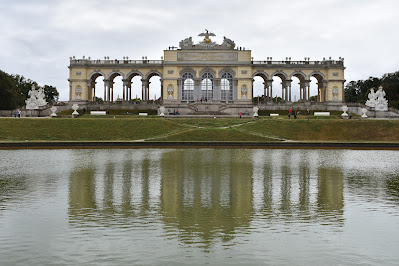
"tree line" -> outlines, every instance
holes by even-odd
[[[0,110],[12,110],[26,105],[25,101],[28,97],[28,92],[31,90],[33,85],[35,85],[36,89],[42,88],[44,92],[46,101],[49,103],[54,102],[57,96],[58,99],[59,93],[55,87],[49,85],[39,86],[35,81],[28,79],[21,75],[12,75],[0,70]]]
[[[378,90],[378,87],[382,86],[386,94],[386,98],[390,107],[399,108],[399,70],[398,72],[384,74],[381,78],[371,77],[369,79],[365,80],[352,81],[347,84],[344,89],[346,102],[354,102],[365,103],[368,99],[368,95],[371,89]]]

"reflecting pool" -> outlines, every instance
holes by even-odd
[[[0,150],[0,264],[44,265],[55,264],[136,265],[229,264],[294,264],[298,265],[323,264],[398,264],[399,257],[399,151],[353,150],[199,149],[78,149],[74,150]]]

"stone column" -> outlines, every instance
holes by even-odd
[[[282,100],[283,102],[285,98],[284,95],[285,88],[284,87],[284,82],[280,83],[282,84],[282,98],[281,96]]]
[[[163,96],[164,93],[163,88],[163,81],[164,80],[160,79],[161,89],[161,93],[160,98],[162,101],[164,97]]]
[[[128,94],[129,80],[123,80],[123,101],[128,101]]]
[[[286,101],[292,102],[291,101],[291,86],[292,80],[287,80],[286,82],[285,80],[286,94]]]
[[[149,84],[148,80],[142,79],[142,99],[143,101],[147,101],[148,99],[147,89],[149,85]]]
[[[194,91],[193,95],[195,102],[198,99],[200,99],[202,94],[201,89],[201,79],[199,78],[194,78]]]
[[[109,91],[110,81],[108,80],[104,80],[104,102],[109,101]]]
[[[213,96],[213,100],[218,101],[222,100],[221,99],[221,79],[217,78],[214,79]]]
[[[323,102],[326,102],[326,98],[327,86],[327,82],[325,81],[322,82],[323,94]]]
[[[238,84],[238,79],[236,78],[234,79],[233,80],[233,100],[237,100],[238,98],[238,89],[239,91]]]
[[[310,82],[311,82],[310,80],[306,80],[304,84],[305,85],[304,88],[304,100],[307,101],[305,100],[309,101],[310,99]]]
[[[268,80],[267,83],[268,89],[269,93],[268,91],[269,96],[268,100],[272,102],[273,100],[272,85],[273,80]]]

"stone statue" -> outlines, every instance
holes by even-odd
[[[345,105],[343,106],[341,107],[343,108],[341,108],[343,112],[343,114],[341,114],[341,117],[346,117],[349,115],[345,112],[348,111],[349,108]]]
[[[179,47],[182,48],[190,47],[194,45],[193,40],[192,42],[192,37],[188,37],[190,38],[187,38],[183,40],[179,43]]]
[[[386,95],[385,91],[384,91],[382,86],[380,86],[378,91],[375,94],[377,97],[375,109],[377,111],[388,111],[388,100],[385,99],[385,95]]]
[[[168,86],[167,90],[169,94],[168,99],[173,99],[172,93],[173,95],[174,90],[173,86]]]
[[[81,97],[82,89],[79,87],[77,87],[75,91],[77,96],[76,95],[76,100],[81,100],[82,98]]]
[[[57,111],[57,107],[56,106],[52,106],[54,107],[50,107],[52,108],[50,109],[52,113],[51,114],[50,116],[52,117],[56,117],[57,116],[55,112]]]
[[[74,115],[79,115],[79,113],[77,111],[79,107],[79,105],[77,104],[73,104],[72,107],[72,109],[75,111],[71,114]]]
[[[235,44],[233,40],[232,42],[232,40],[225,37],[223,37],[224,39],[222,44],[220,45],[226,47],[230,49],[234,49],[235,48]]]
[[[333,94],[333,100],[338,100],[337,95],[338,97],[339,90],[338,92],[338,88],[333,88],[332,92]]]
[[[165,110],[166,110],[164,106],[160,106],[159,111],[160,113],[160,117],[165,117],[165,113],[164,115]]]
[[[258,118],[259,117],[258,113],[259,109],[260,108],[256,106],[254,107],[253,108],[253,112],[254,112],[253,116],[254,118]]]
[[[210,36],[216,36],[215,34],[211,32],[209,33],[210,32],[206,29],[205,28],[205,33],[201,33],[197,36],[204,36],[204,42],[208,44],[211,43]]]
[[[247,96],[246,95],[248,90],[246,86],[242,86],[241,89],[242,95],[242,99],[247,99]]]
[[[43,98],[45,98],[45,94],[43,89],[42,88],[38,88],[40,89],[36,92],[37,104],[40,107],[47,105],[47,103],[45,99]]]
[[[29,97],[26,101],[25,99],[26,107],[26,109],[30,110],[39,109],[39,107],[37,103],[37,95],[38,93],[35,88],[35,85],[33,84],[31,89],[28,93]]]
[[[377,99],[376,93],[375,93],[373,88],[372,88],[368,95],[368,99],[370,99],[366,101],[365,105],[371,108],[375,108],[377,102],[376,101],[376,97]]]
[[[380,86],[377,92],[374,92],[374,89],[371,89],[370,93],[368,95],[368,99],[365,104],[366,106],[371,108],[375,108],[376,111],[388,111],[388,100],[385,99],[385,95],[386,95],[385,91],[384,91],[382,86]]]
[[[210,32],[206,29],[205,28],[205,33],[202,33],[197,36],[203,36],[204,38],[204,40],[202,42],[198,43],[198,45],[206,48],[211,48],[216,46],[217,45],[216,42],[212,42],[210,38],[210,36],[216,36],[215,34]]]

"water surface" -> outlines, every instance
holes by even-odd
[[[97,265],[216,264],[374,264],[398,264],[399,257],[399,151],[305,150],[203,149],[167,149],[97,150],[84,149],[78,150],[0,150],[0,257],[3,265],[93,264]]]

